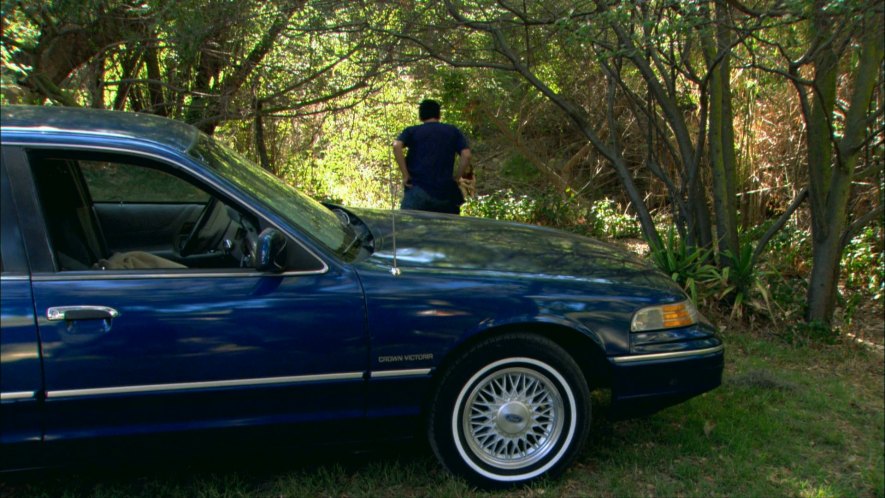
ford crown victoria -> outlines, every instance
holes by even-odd
[[[137,441],[180,441],[199,436],[219,442],[249,432],[251,440],[272,445],[285,435],[292,442],[360,442],[381,438],[426,437],[444,467],[482,487],[502,487],[560,473],[578,456],[591,428],[591,390],[609,389],[613,415],[647,414],[719,386],[725,353],[719,337],[670,279],[622,251],[587,238],[539,227],[418,212],[351,209],[317,203],[188,125],[149,115],[78,109],[4,106],[2,113],[2,290],[0,457],[5,470],[59,464],[106,446],[140,451]]]

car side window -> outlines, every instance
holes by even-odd
[[[198,188],[172,175],[159,170],[143,167],[132,167],[128,165],[107,161],[80,160],[79,165],[93,202],[98,203],[118,202],[125,203],[178,203],[185,202],[204,203],[208,201],[209,195]]]
[[[28,154],[57,268],[61,271],[104,271],[163,270],[167,271],[216,270],[232,271],[251,266],[250,260],[260,226],[257,220],[194,181],[162,164],[141,158],[114,154],[36,150]]]

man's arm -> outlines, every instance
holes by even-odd
[[[468,176],[471,171],[470,169],[471,151],[468,147],[460,151],[459,156],[459,164],[458,177],[461,178]]]
[[[404,143],[398,139],[393,142],[393,151],[395,159],[399,167],[403,177],[403,184],[407,187],[411,187],[411,179],[407,168],[405,156],[403,151]]]

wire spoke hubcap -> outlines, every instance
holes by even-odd
[[[467,398],[462,418],[462,428],[468,446],[480,461],[499,468],[519,469],[533,464],[546,457],[555,447],[565,426],[563,401],[559,390],[549,378],[536,370],[520,367],[512,367],[496,371],[478,382]]]

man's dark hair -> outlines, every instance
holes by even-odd
[[[440,119],[440,104],[436,101],[428,99],[424,99],[419,105],[419,120],[424,121],[430,119]]]

